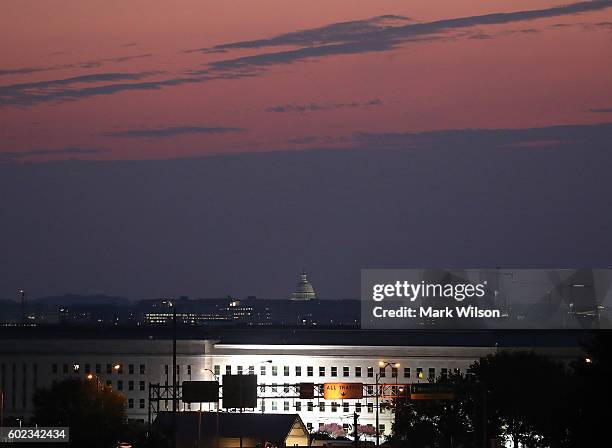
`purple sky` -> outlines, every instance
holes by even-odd
[[[146,297],[183,294],[209,296],[228,294],[288,297],[302,267],[306,267],[322,297],[357,297],[361,267],[476,267],[505,266],[590,267],[610,265],[610,184],[612,125],[612,1],[561,3],[553,1],[330,1],[323,4],[283,0],[241,1],[45,2],[22,0],[7,2],[0,17],[0,227],[1,267],[0,297],[13,297],[22,286],[33,295],[90,292]]]

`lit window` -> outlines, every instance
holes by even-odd
[[[423,368],[419,367],[416,370],[416,374],[418,379],[422,379],[424,378],[423,373]]]

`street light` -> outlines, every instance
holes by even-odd
[[[397,362],[393,363],[394,362],[379,361],[379,371],[376,375],[376,393],[375,397],[376,401],[376,436],[376,447],[380,447],[379,440],[380,436],[379,431],[379,397],[380,393],[379,388],[379,381],[385,372],[387,367],[391,366],[396,369],[399,369],[401,363]]]
[[[96,388],[98,391],[103,388],[102,387],[101,381],[99,377],[90,373],[86,376],[86,378],[89,382],[90,381],[94,379],[96,380]]]
[[[2,389],[0,389],[0,430],[3,426],[4,410],[4,393]]]

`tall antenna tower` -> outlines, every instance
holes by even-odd
[[[20,305],[21,313],[21,323],[25,323],[26,321],[25,303],[26,299],[26,295],[24,290],[20,289],[18,293],[18,300]]]

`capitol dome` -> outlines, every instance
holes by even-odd
[[[299,282],[296,287],[294,292],[292,293],[291,300],[309,300],[316,299],[316,294],[314,289],[310,282],[307,279],[306,272],[302,271]]]

